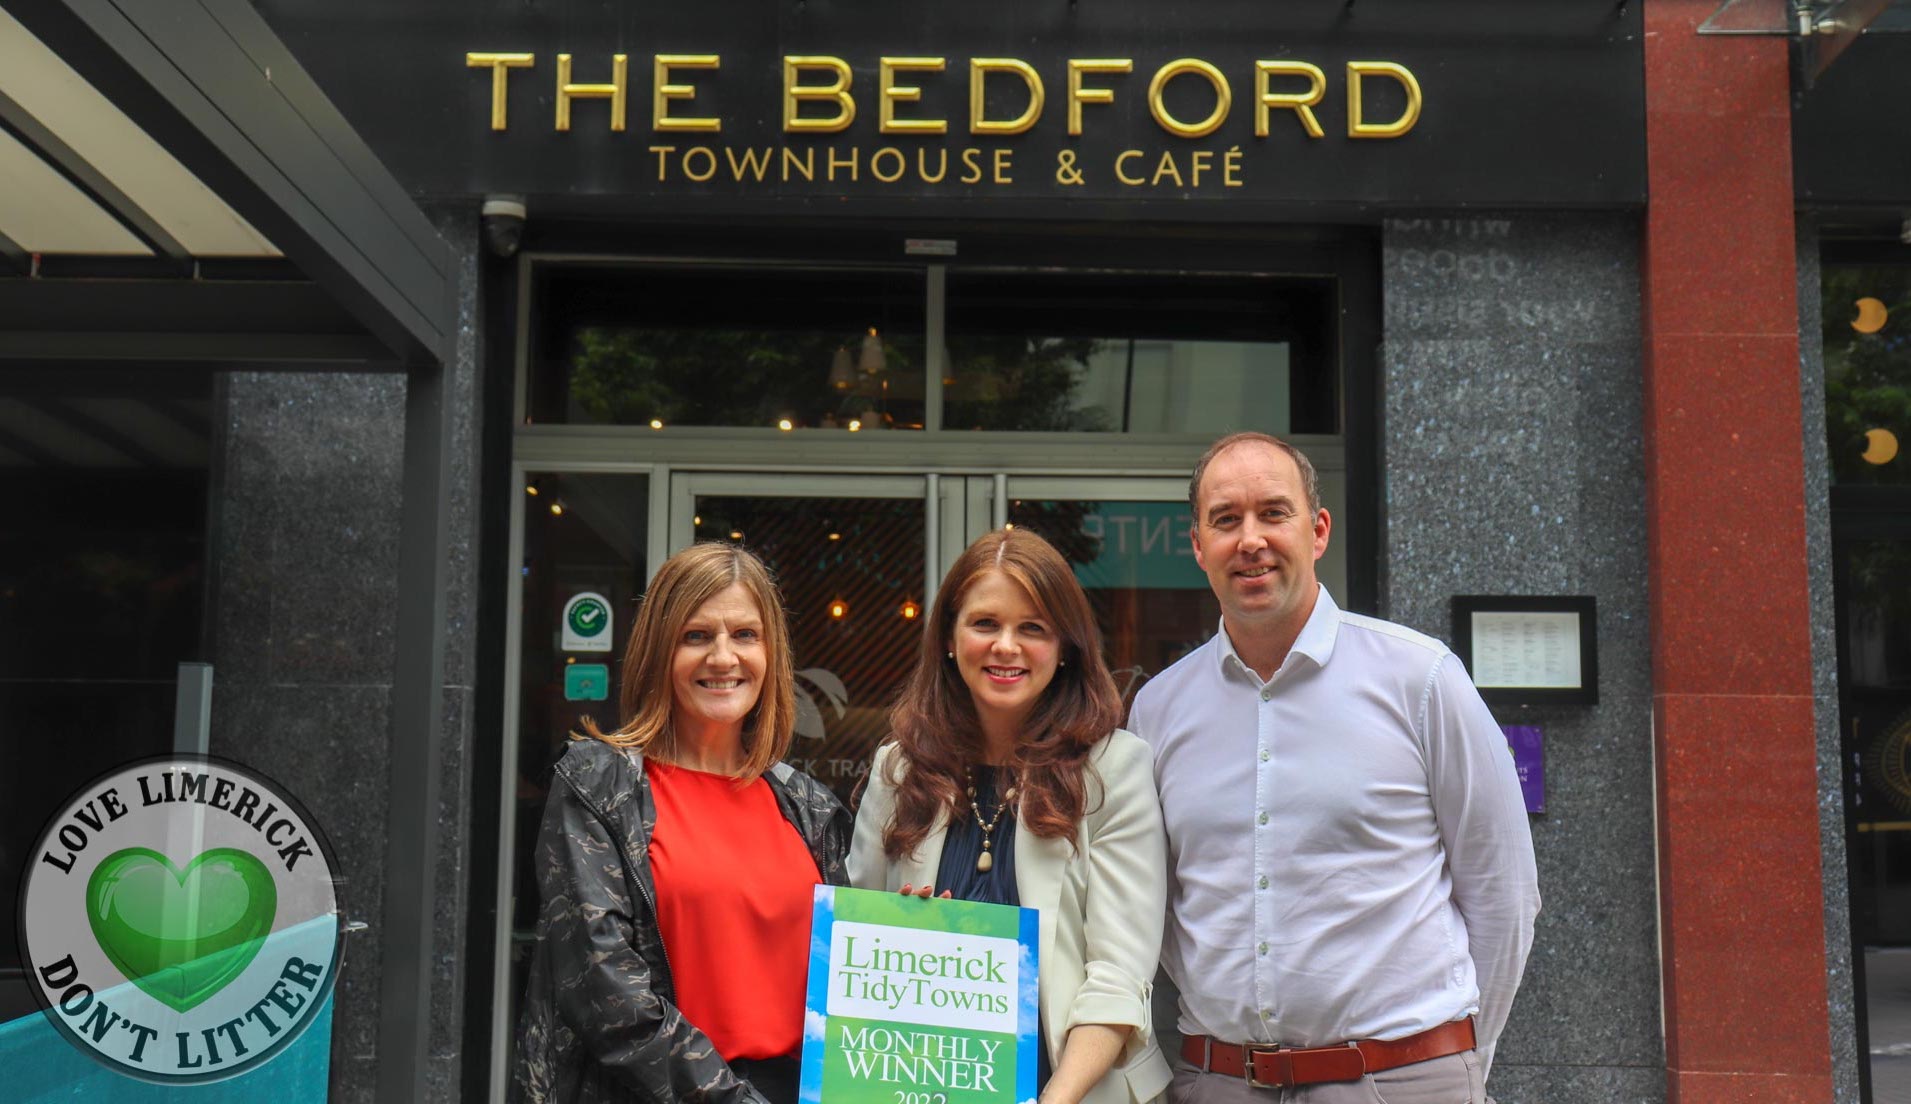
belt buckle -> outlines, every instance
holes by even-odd
[[[1244,1064],[1244,1078],[1249,1088],[1295,1088],[1291,1061],[1286,1054],[1287,1048],[1279,1044],[1250,1044],[1243,1044]],[[1272,1081],[1257,1080],[1255,1058],[1261,1054],[1277,1059],[1279,1079]]]

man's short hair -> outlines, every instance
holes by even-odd
[[[1317,515],[1320,509],[1319,481],[1316,469],[1304,453],[1291,443],[1275,436],[1257,431],[1243,431],[1227,435],[1217,440],[1203,453],[1194,466],[1189,485],[1189,503],[1195,522],[1199,523],[1199,497],[1201,482],[1210,463],[1221,454],[1239,445],[1248,444],[1263,444],[1284,453],[1293,460],[1301,476],[1310,517]]]

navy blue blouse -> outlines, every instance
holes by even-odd
[[[982,852],[983,830],[965,796],[948,828],[935,883],[936,893],[949,890],[956,899],[1014,906],[1019,906],[1014,854],[1017,819],[1014,811],[1006,812],[998,819],[989,837],[992,868],[986,872],[977,870],[977,861]],[[999,768],[980,766],[974,769],[975,803],[986,817],[993,817],[999,805]],[[1045,1086],[1052,1072],[1044,1034],[1038,1032],[1037,1093]]]

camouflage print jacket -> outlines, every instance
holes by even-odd
[[[735,1076],[703,1031],[685,1020],[676,1006],[668,956],[658,929],[648,846],[657,817],[641,754],[589,739],[571,743],[557,765],[535,856],[542,908],[520,1022],[515,1074],[517,1096],[530,1104],[591,1104],[628,1101],[649,1104],[765,1104],[762,1096]],[[783,763],[765,775],[783,814],[802,835],[826,883],[845,886],[850,816],[828,788]]]

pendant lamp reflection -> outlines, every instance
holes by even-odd
[[[842,393],[850,391],[857,381],[850,353],[846,345],[839,345],[833,356],[828,378],[829,385],[834,392]]]
[[[876,328],[872,326],[862,338],[857,368],[863,374],[869,376],[878,375],[886,370],[886,362],[881,339]]]

